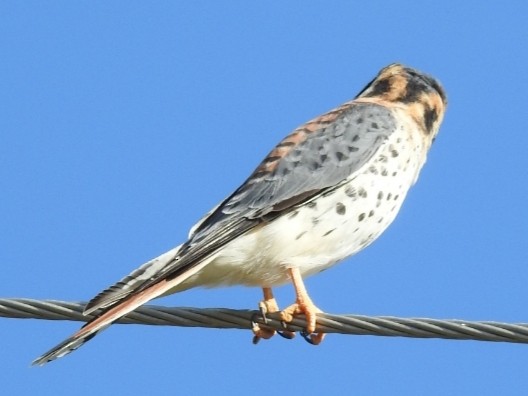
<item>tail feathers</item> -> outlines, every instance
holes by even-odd
[[[144,264],[122,279],[118,282],[103,291],[89,301],[85,308],[83,313],[87,315],[92,313],[99,309],[108,307],[123,299],[128,295],[133,293],[139,286],[148,280],[171,261],[175,258],[180,249],[180,245],[153,259]]]
[[[64,356],[70,353],[78,348],[95,336],[100,331],[101,331],[123,316],[140,306],[174,288],[187,279],[195,274],[208,264],[210,260],[205,260],[187,269],[177,276],[169,280],[163,279],[149,287],[143,290],[126,295],[122,300],[102,311],[99,315],[83,326],[80,330],[64,341],[33,361],[32,365],[43,365],[51,361]]]
[[[101,328],[100,330],[94,331],[81,335],[76,334],[65,340],[44,354],[33,361],[32,365],[42,366],[51,361],[64,356],[76,350],[86,342],[93,338],[100,331],[105,328]],[[106,325],[109,326],[110,324]]]
[[[94,337],[97,333],[110,325],[118,319],[150,300],[162,294],[167,290],[167,286],[169,282],[162,280],[162,281],[126,299],[117,305],[106,310],[86,324],[77,332],[67,339],[33,361],[32,365],[43,365],[51,361],[64,356],[75,350]]]

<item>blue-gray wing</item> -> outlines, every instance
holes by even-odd
[[[396,129],[396,121],[391,111],[383,106],[370,103],[359,103],[352,101],[301,126],[276,146],[245,182],[197,227],[192,237],[200,239],[215,229],[242,217],[251,220],[281,212],[308,200],[322,191],[335,186],[362,168]]]

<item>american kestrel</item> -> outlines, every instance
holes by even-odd
[[[374,241],[394,220],[410,187],[415,183],[443,118],[447,102],[445,93],[440,84],[432,77],[400,64],[391,64],[383,69],[354,99],[302,125],[281,141],[265,158],[245,182],[193,227],[186,242],[145,264],[92,299],[85,308],[85,314],[96,312],[95,317],[69,338],[35,360],[34,364],[42,365],[76,349],[119,318],[155,298],[199,286],[210,287],[232,285],[256,286],[262,288],[264,297],[259,306],[263,314],[280,311],[272,293],[272,287],[292,282],[296,296],[295,303],[280,312],[281,319],[288,323],[295,315],[305,314],[307,322],[306,339],[317,345],[325,334],[316,333],[316,314],[321,312],[312,302],[303,283],[303,278],[317,273],[356,253]],[[272,336],[275,332],[267,327],[253,324],[254,341]]]

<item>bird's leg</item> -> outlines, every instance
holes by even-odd
[[[263,294],[264,298],[259,304],[259,309],[263,318],[265,323],[267,322],[266,314],[271,313],[278,312],[279,308],[275,298],[274,297],[271,288],[263,288]],[[252,326],[252,330],[254,334],[253,341],[254,344],[258,343],[260,339],[268,339],[272,337],[276,332],[274,329],[262,327],[262,326],[255,322],[253,322]],[[293,338],[294,333],[288,331],[279,332],[280,335],[286,338]]]
[[[325,333],[315,333],[316,325],[316,314],[322,312],[312,301],[308,294],[300,273],[299,268],[289,268],[288,272],[291,278],[296,294],[296,302],[282,311],[280,312],[281,318],[284,322],[291,322],[296,314],[305,314],[307,325],[305,339],[309,342],[315,345],[321,343],[325,336]]]

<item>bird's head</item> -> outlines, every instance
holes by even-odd
[[[358,95],[355,99],[367,98],[376,99],[399,106],[405,106],[408,112],[419,125],[421,125],[425,133],[433,139],[436,135],[443,118],[447,104],[447,98],[445,92],[440,84],[437,80],[430,76],[412,68],[406,67],[398,63],[394,63],[382,69],[378,74]]]

